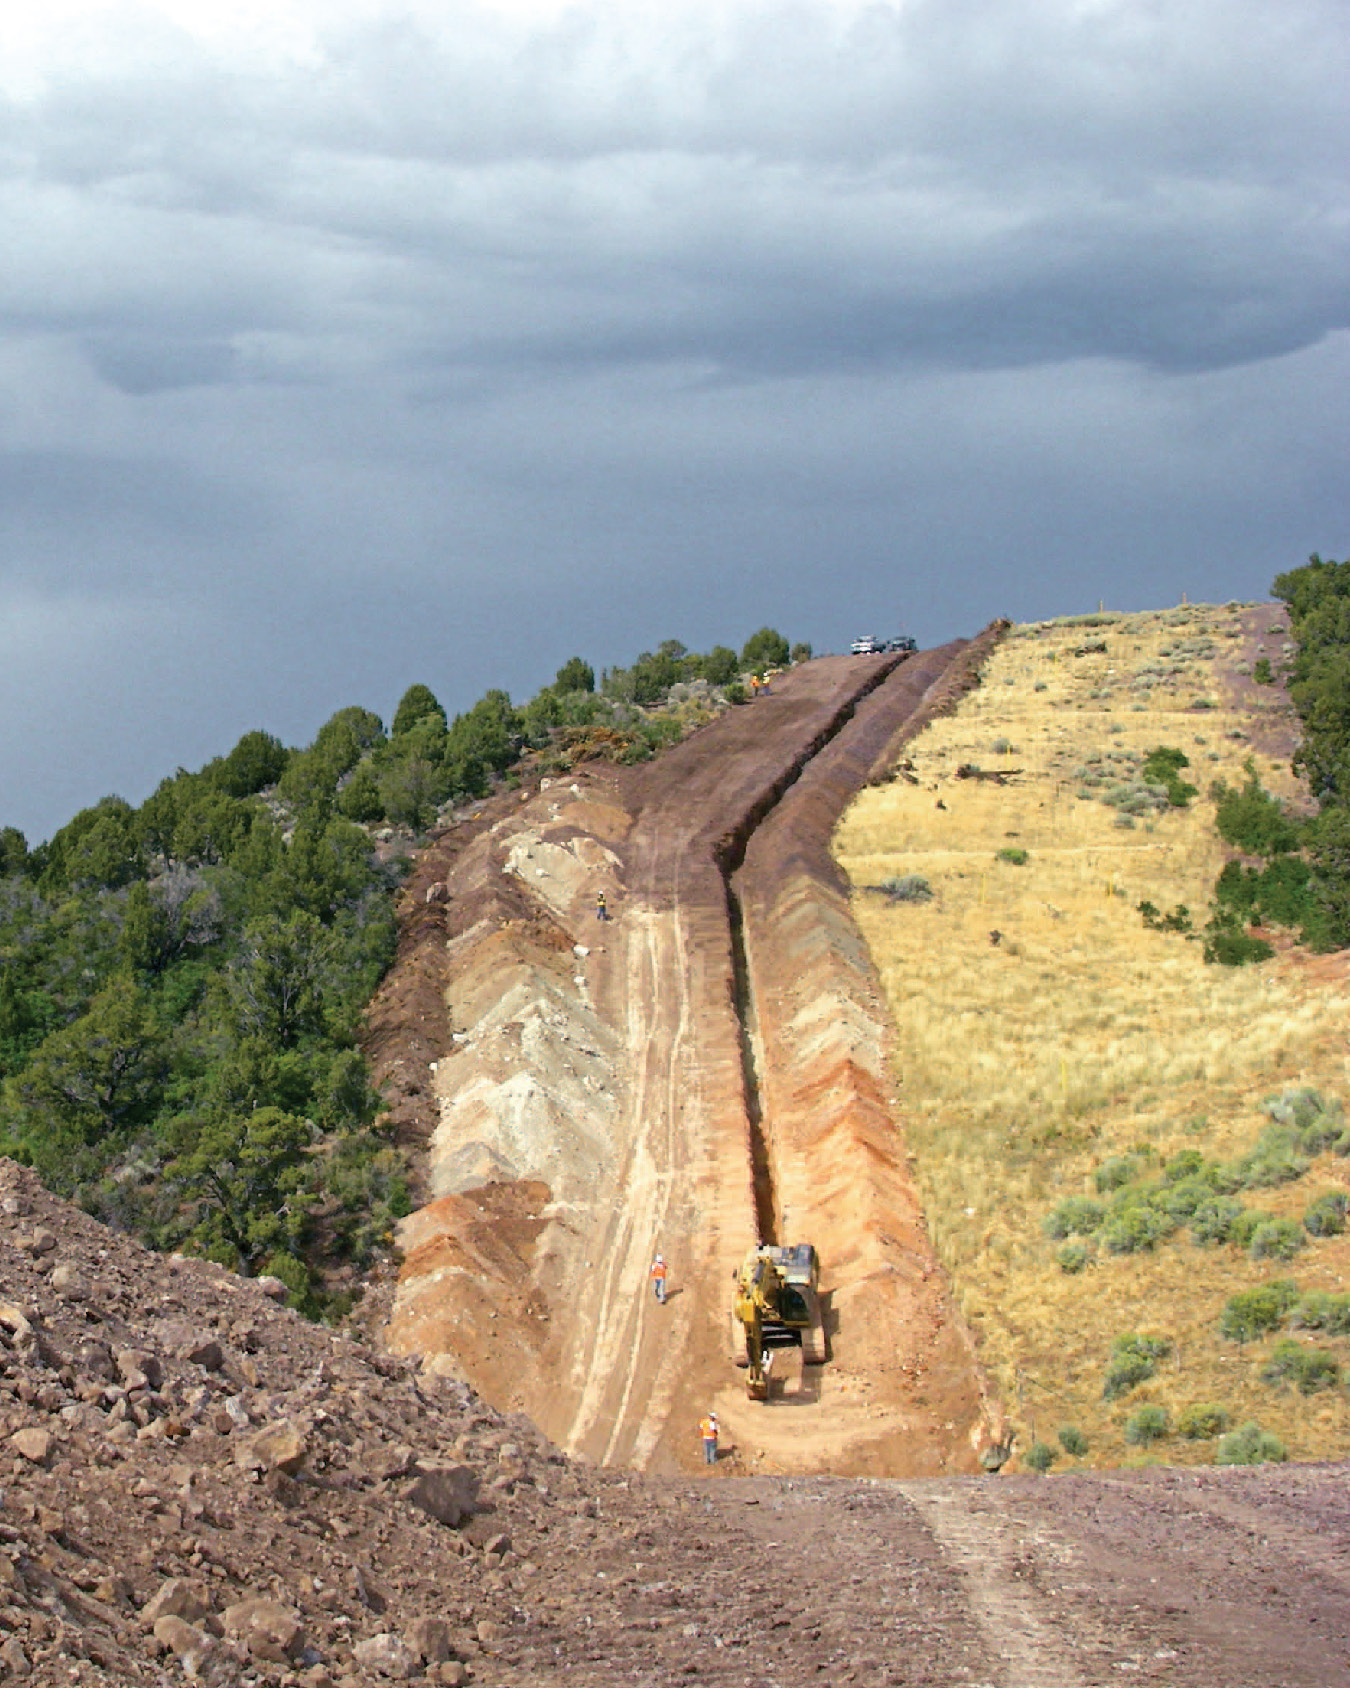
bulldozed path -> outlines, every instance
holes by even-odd
[[[425,862],[412,896],[443,879],[442,972],[451,1032],[432,1079],[440,1114],[426,1151],[432,1201],[404,1226],[405,1265],[391,1332],[396,1346],[438,1354],[501,1405],[525,1408],[560,1445],[598,1462],[668,1470],[692,1464],[697,1417],[715,1402],[735,1471],[930,1473],[969,1469],[995,1415],[926,1238],[886,1075],[887,1016],[827,847],[836,818],[888,748],[969,683],[991,634],[913,657],[823,658],[778,679],[771,694],[727,715],[644,769],[590,771],[517,802]],[[787,1370],[767,1404],[749,1403],[728,1352],[732,1269],[759,1238],[815,1242],[823,1257],[831,1365]],[[655,1250],[671,1263],[670,1300],[658,1307],[646,1281]],[[611,919],[594,921],[595,888],[607,889]]]

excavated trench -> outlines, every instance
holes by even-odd
[[[750,1469],[890,1473],[967,1469],[988,1406],[932,1255],[904,1153],[886,1056],[887,1013],[828,849],[834,822],[895,741],[975,681],[984,637],[907,658],[823,659],[785,677],[772,696],[721,719],[644,769],[589,769],[496,804],[471,841],[426,866],[416,896],[435,894],[443,911],[436,957],[457,1030],[427,1079],[439,1115],[427,1151],[433,1200],[400,1228],[406,1257],[390,1332],[395,1345],[468,1377],[493,1401],[526,1411],[558,1442],[595,1460],[658,1469],[692,1461],[687,1429],[713,1400]],[[832,1362],[775,1413],[749,1403],[727,1353],[731,1269],[755,1239],[817,1243],[827,1280]],[[664,1310],[638,1291],[657,1248],[671,1261],[675,1294]],[[612,921],[595,925],[596,888],[607,889]]]
[[[807,768],[855,719],[859,706],[889,679],[906,658],[902,654],[892,662],[881,666],[790,763],[713,853],[723,880],[732,963],[732,999],[737,1021],[757,1238],[759,1244],[779,1244],[779,1216],[771,1137],[766,1130],[760,1076],[759,1039],[743,909],[735,884],[752,838],[803,775]]]
[[[749,970],[742,907],[729,876],[725,884],[733,974],[733,1004],[738,1022],[742,1077],[753,1188],[757,1241],[763,1245],[779,1242],[774,1177],[768,1138],[765,1132]]]

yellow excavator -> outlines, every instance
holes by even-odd
[[[747,1393],[752,1400],[767,1400],[774,1352],[785,1347],[800,1347],[803,1364],[819,1365],[827,1361],[826,1344],[819,1295],[819,1258],[812,1243],[785,1246],[762,1244],[750,1251],[734,1276],[736,1284],[733,1318],[733,1357],[737,1365],[748,1368]]]

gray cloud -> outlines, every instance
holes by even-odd
[[[355,699],[388,708],[410,678],[426,678],[457,708],[494,682],[530,692],[573,650],[616,662],[672,633],[694,644],[738,636],[775,617],[823,647],[878,615],[938,638],[1001,613],[1041,615],[1108,596],[1253,595],[1313,547],[1335,555],[1347,534],[1347,23],[1340,3],[1193,0],[1162,10],[1138,0],[918,0],[902,7],[807,0],[572,10],[533,26],[467,6],[396,13],[371,0],[291,42],[206,41],[128,7],[87,48],[61,41],[0,99],[0,646],[6,719],[44,718],[75,746],[60,779],[0,761],[0,817],[45,833],[107,781],[138,797],[168,765],[217,751],[253,724],[308,738],[330,709]],[[92,695],[128,754],[79,750]],[[184,697],[166,714],[153,678]],[[140,677],[122,682],[131,640]]]

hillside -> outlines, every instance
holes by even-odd
[[[1093,617],[1015,628],[990,658],[980,688],[915,741],[899,777],[862,795],[839,830],[835,848],[854,885],[853,908],[880,968],[895,1019],[901,1109],[939,1253],[1026,1444],[1038,1436],[1069,1463],[1056,1432],[1066,1426],[1086,1437],[1089,1463],[1213,1460],[1213,1432],[1190,1439],[1174,1434],[1188,1409],[1217,1408],[1233,1427],[1256,1419],[1298,1458],[1339,1457],[1350,1434],[1350,1405],[1337,1380],[1350,1352],[1317,1311],[1319,1296],[1344,1294],[1350,1252],[1345,1235],[1312,1235],[1299,1221],[1320,1200],[1343,1200],[1350,1177],[1337,1129],[1282,1149],[1280,1097],[1310,1089],[1334,1110],[1347,1096],[1345,959],[1288,948],[1259,968],[1207,966],[1200,940],[1144,924],[1138,905],[1189,910],[1198,935],[1227,853],[1216,833],[1212,781],[1242,786],[1249,767],[1296,812],[1310,807],[1289,766],[1298,724],[1282,688],[1252,679],[1263,654],[1281,670],[1290,649],[1283,608],[1270,605]],[[1218,1323],[1229,1298],[1275,1279],[1294,1280],[1300,1293],[1283,1318],[1244,1344],[1225,1339]],[[1113,1342],[1140,1332],[1167,1344],[1151,1378],[1103,1399]],[[1160,746],[1182,751],[1196,795],[1182,808],[1148,795],[1140,765]],[[1245,1246],[1195,1235],[1224,1202],[1283,1223]],[[1145,1407],[1167,1413],[1172,1434],[1131,1446],[1124,1435]],[[1291,1339],[1304,1353],[1329,1355],[1304,1395],[1290,1367]],[[911,874],[927,883],[932,900],[898,901],[875,888]],[[1173,1210],[1160,1230],[1143,1198],[1160,1191]],[[1268,1377],[1283,1341],[1284,1374]]]

